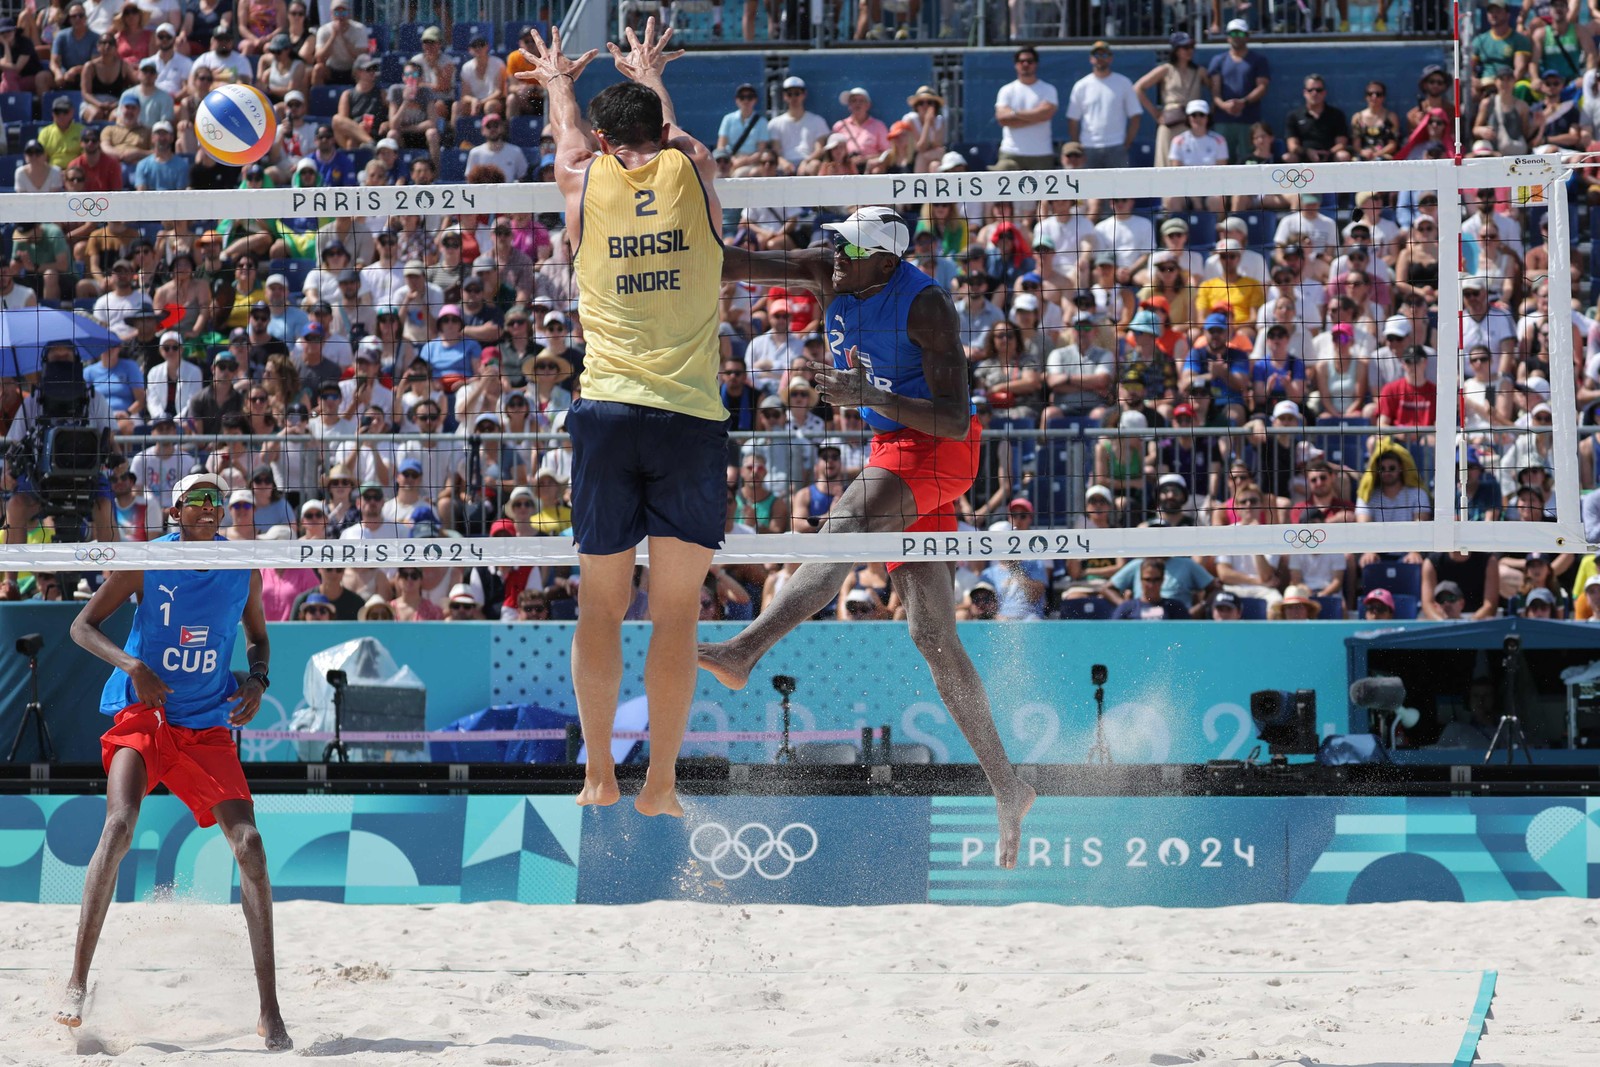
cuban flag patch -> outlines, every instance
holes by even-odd
[[[179,643],[180,647],[205,647],[209,634],[209,626],[180,626]]]

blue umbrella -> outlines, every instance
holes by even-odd
[[[120,339],[105,326],[86,316],[47,307],[29,307],[0,311],[0,376],[21,376],[38,372],[44,347],[50,343],[65,340],[76,345],[85,362],[95,360],[107,349],[120,343]]]

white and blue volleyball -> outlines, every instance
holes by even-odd
[[[276,134],[276,120],[268,97],[253,86],[229,83],[212,90],[202,100],[194,121],[196,137],[202,148],[221,163],[232,166],[248,166],[261,158],[269,151]]]

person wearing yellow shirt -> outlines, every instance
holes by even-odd
[[[64,171],[67,167],[82,151],[81,138],[84,127],[74,117],[70,99],[60,95],[53,101],[51,111],[51,124],[38,130],[36,138],[44,149],[51,163]]]
[[[546,90],[547,128],[555,140],[555,181],[564,198],[586,340],[580,399],[574,402],[565,424],[572,440],[571,525],[580,561],[579,610],[572,655],[572,673],[588,756],[579,805],[610,805],[620,797],[610,750],[622,674],[621,623],[633,600],[636,547],[649,538],[651,633],[645,671],[651,738],[649,769],[634,807],[645,815],[684,815],[675,791],[675,765],[697,679],[696,647],[700,589],[724,535],[728,415],[719,394],[719,308],[723,260],[716,164],[705,146],[678,126],[661,71],[683,51],[666,52],[672,29],[658,35],[653,17],[641,42],[630,27],[626,48],[606,45],[625,80],[600,92],[580,115],[574,84],[598,50],[573,59],[562,55],[559,31],[552,30],[548,47],[536,30],[517,58],[527,63],[516,79]]]
[[[1223,275],[1205,281],[1199,286],[1195,296],[1196,318],[1203,318],[1217,305],[1227,305],[1236,326],[1253,325],[1266,296],[1264,286],[1256,279],[1240,273],[1239,268],[1243,247],[1235,238],[1224,238],[1217,243],[1217,256]]]

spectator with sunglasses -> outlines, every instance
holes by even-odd
[[[319,583],[295,597],[291,614],[293,619],[305,621],[356,621],[365,600],[358,594],[344,587],[345,569],[341,567],[315,568]],[[308,609],[324,609],[315,612],[315,619],[307,619]]]

